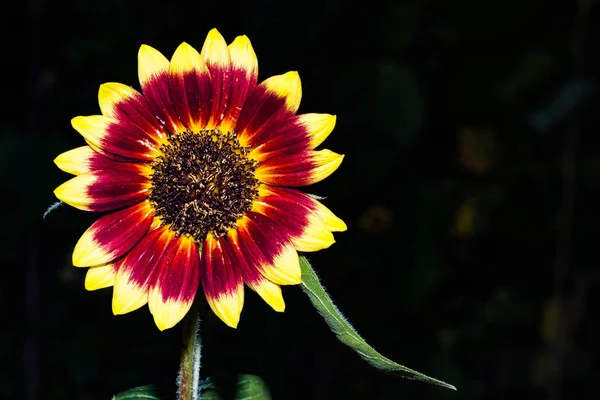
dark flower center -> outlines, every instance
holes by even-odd
[[[149,198],[162,222],[179,235],[189,235],[199,242],[203,242],[209,232],[218,237],[225,235],[229,229],[235,226],[237,220],[243,216],[244,212],[250,210],[254,200],[258,198],[258,180],[253,176],[258,163],[247,157],[249,149],[240,145],[234,132],[225,133],[216,130],[203,130],[198,133],[187,131],[170,136],[167,144],[161,145],[162,154],[153,162],[152,189]]]

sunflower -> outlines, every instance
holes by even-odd
[[[315,150],[333,130],[337,117],[327,114],[296,114],[301,100],[301,84],[297,71],[269,78],[257,85],[258,61],[247,36],[238,36],[229,46],[217,30],[213,29],[208,34],[200,53],[185,42],[177,48],[170,61],[152,47],[141,45],[138,55],[138,70],[141,92],[120,83],[102,83],[98,95],[101,115],[74,117],[72,125],[83,137],[88,145],[64,152],[54,160],[59,169],[76,176],[57,188],[54,193],[62,201],[81,210],[105,213],[84,232],[73,250],[73,265],[88,268],[84,284],[88,291],[113,286],[112,310],[115,315],[131,312],[147,304],[159,330],[174,327],[189,311],[201,284],[208,303],[215,314],[229,326],[237,328],[244,302],[244,284],[253,290],[276,311],[282,312],[285,306],[280,285],[300,284],[301,280],[298,252],[318,251],[334,243],[333,231],[345,231],[347,225],[314,197],[290,188],[308,185],[323,180],[340,166],[343,156],[326,149]]]

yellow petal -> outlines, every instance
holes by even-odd
[[[170,299],[164,302],[162,293],[155,287],[149,294],[148,304],[156,325],[162,331],[171,328],[181,321],[190,309],[193,302],[193,299],[189,301],[181,301],[181,302]]]
[[[231,63],[230,53],[226,42],[222,35],[217,31],[219,30],[213,28],[208,34],[206,38],[201,51],[201,55],[205,62],[210,65],[225,66],[229,66]]]
[[[148,287],[142,287],[135,283],[130,281],[129,273],[120,270],[116,276],[113,292],[112,307],[113,313],[116,315],[128,313],[136,310],[145,305],[148,301]]]
[[[91,291],[108,287],[113,286],[115,282],[116,274],[112,263],[101,266],[93,267],[89,268],[86,274],[85,281],[85,290]]]
[[[310,113],[297,116],[300,122],[305,128],[309,135],[310,141],[310,148],[313,149],[320,145],[329,135],[334,129],[336,122],[336,115],[324,114]]]
[[[243,285],[240,285],[236,291],[221,295],[216,298],[207,297],[207,301],[212,310],[224,323],[233,328],[237,328],[244,303],[244,290]]]
[[[154,209],[149,201],[144,201],[103,216],[93,223],[82,235],[75,246],[72,258],[73,265],[79,267],[94,266],[107,264],[125,254],[139,242],[147,232],[153,218]]]
[[[198,51],[187,43],[183,42],[176,50],[172,57],[170,67],[170,72],[174,73],[183,74],[196,71],[201,75],[207,74],[209,73],[205,63]]]
[[[105,251],[94,239],[94,230],[87,229],[77,242],[73,251],[72,260],[73,265],[77,267],[83,267],[103,264],[112,260],[111,253]]]
[[[299,263],[299,258],[296,250],[291,246],[282,246],[280,253],[273,259],[273,265],[261,266],[261,273],[269,280],[279,285],[292,285],[301,283],[301,271]]]
[[[180,121],[191,130],[196,132],[203,128],[209,116],[211,104],[207,98],[210,94],[210,73],[203,59],[196,49],[184,42],[176,50],[171,60],[169,73],[171,83],[179,82],[174,86],[178,88],[171,94],[180,96],[179,101],[174,104],[175,110],[179,115]]]
[[[84,174],[75,177],[64,183],[54,190],[54,193],[57,198],[65,203],[82,210],[86,211],[90,209],[90,204],[92,203],[92,199],[87,194],[87,189],[96,182],[98,176],[89,174]]]
[[[120,83],[112,82],[101,84],[98,93],[98,98],[101,111],[104,116],[117,117],[115,113],[115,108],[118,104],[131,98],[140,95],[137,91],[131,87]]]
[[[78,175],[86,173],[90,171],[89,159],[93,156],[94,150],[88,146],[83,146],[68,151],[61,154],[54,159],[54,163],[63,171],[74,175]]]
[[[294,237],[291,238],[294,246],[298,251],[309,252],[321,250],[329,247],[336,242],[330,230],[327,229],[323,221],[314,214],[309,216],[309,223],[300,236]]]
[[[316,212],[319,217],[324,223],[326,228],[334,232],[342,232],[347,230],[347,226],[345,222],[334,214],[333,212],[319,201],[315,200],[313,203],[317,208]]]
[[[114,118],[98,115],[93,115],[91,116],[78,116],[72,119],[71,123],[74,129],[80,133],[88,143],[98,148],[102,148],[102,141],[106,136],[109,125],[117,122]]]
[[[316,166],[311,172],[311,176],[314,182],[318,182],[326,178],[339,168],[343,160],[344,155],[338,154],[327,149],[322,150],[313,152],[313,160]]]
[[[138,77],[141,85],[143,86],[150,81],[160,75],[167,72],[169,68],[169,60],[157,50],[147,45],[142,45],[139,50],[138,55]]]
[[[230,54],[232,65],[236,68],[246,71],[249,76],[258,74],[258,61],[256,55],[249,39],[246,35],[236,37],[232,43],[228,46]]]
[[[248,284],[253,290],[257,292],[264,301],[272,307],[275,311],[279,312],[283,312],[285,309],[285,304],[280,286],[271,282],[266,279],[264,279],[259,282],[253,283]]]
[[[268,93],[272,93],[278,97],[286,99],[286,108],[291,113],[295,113],[299,108],[302,95],[301,83],[299,75],[297,71],[291,71],[281,75],[273,76],[265,80],[261,85],[264,85]]]

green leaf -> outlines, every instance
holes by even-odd
[[[161,398],[158,393],[158,391],[154,385],[147,385],[127,390],[118,394],[113,397],[113,400],[160,400]]]
[[[271,396],[267,386],[261,378],[257,376],[251,375],[239,375],[238,378],[235,399],[260,400],[270,400]]]
[[[201,385],[201,400],[221,400],[225,399],[248,400],[270,400],[271,396],[268,388],[262,379],[259,376],[242,374],[237,376],[235,384],[233,385],[233,390],[229,390],[225,382],[218,379],[208,378]],[[227,395],[228,392],[233,392],[232,395]]]
[[[223,399],[212,378],[207,378],[201,385],[200,389],[201,393],[200,399],[203,400],[223,400]]]
[[[201,400],[221,400],[225,399],[240,400],[271,400],[271,396],[268,388],[264,382],[260,377],[253,375],[240,374],[235,377],[235,381],[231,379],[209,377],[200,384]],[[112,400],[160,400],[175,399],[174,390],[172,395],[166,394],[165,390],[158,390],[155,385],[149,385],[131,389],[116,395]]]
[[[341,342],[349,346],[371,365],[380,370],[394,374],[407,379],[416,380],[456,390],[454,386],[403,366],[383,356],[370,346],[363,339],[343,316],[333,303],[331,299],[323,287],[307,259],[301,255],[300,262],[302,273],[302,289],[309,297],[312,303],[325,320]]]

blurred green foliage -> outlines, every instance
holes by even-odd
[[[5,60],[13,60],[0,125],[0,165],[3,173],[2,220],[6,228],[0,244],[5,277],[0,282],[4,321],[0,334],[0,399],[106,399],[128,388],[153,383],[173,384],[178,366],[180,335],[178,328],[159,333],[146,309],[124,316],[111,316],[111,290],[88,293],[83,288],[84,271],[70,266],[71,251],[78,237],[97,216],[62,206],[42,221],[44,210],[55,201],[51,191],[68,177],[52,165],[53,157],[84,142],[68,123],[73,116],[99,113],[96,92],[102,82],[115,81],[137,86],[136,52],[140,44],[150,44],[169,57],[182,40],[200,49],[207,31],[216,26],[229,42],[238,34],[248,34],[259,57],[260,78],[297,69],[303,81],[303,101],[300,111],[337,113],[338,125],[324,146],[347,155],[340,169],[330,178],[306,190],[327,197],[325,203],[349,224],[349,231],[336,236],[337,244],[309,257],[336,304],[370,344],[389,357],[458,386],[458,393],[380,374],[338,342],[298,287],[285,288],[286,313],[276,314],[249,292],[239,329],[229,329],[206,310],[203,319],[203,376],[249,374],[262,377],[275,399],[387,398],[597,398],[598,345],[596,339],[599,274],[598,262],[600,155],[597,136],[599,100],[595,88],[600,67],[596,58],[599,30],[597,6],[585,13],[586,0],[574,2],[516,1],[375,1],[356,6],[337,0],[293,2],[199,2],[40,0],[20,4],[22,19],[8,37]]]

